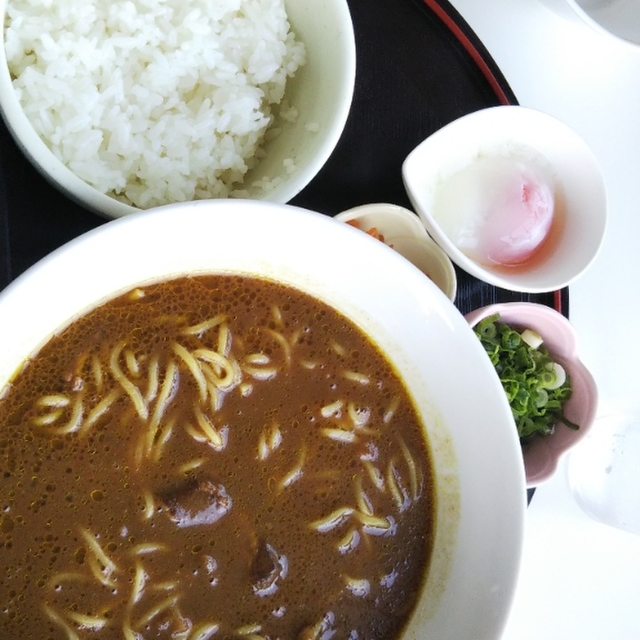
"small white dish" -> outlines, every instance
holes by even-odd
[[[401,236],[428,237],[426,229],[418,216],[411,211],[401,206],[389,203],[382,202],[380,203],[371,203],[353,207],[336,215],[335,219],[345,222],[356,223],[361,230],[368,231],[374,228],[386,238]]]
[[[457,278],[454,266],[447,255],[429,236],[424,226],[416,214],[403,207],[388,203],[373,203],[355,207],[336,215],[336,219],[353,225],[365,232],[375,229],[382,237],[383,241],[411,262],[436,284],[441,291],[453,302],[457,291]]]
[[[407,157],[402,168],[404,183],[411,201],[429,233],[457,265],[475,277],[499,287],[515,291],[537,293],[561,289],[577,279],[592,262],[600,249],[606,226],[606,196],[603,176],[595,156],[577,133],[555,118],[539,111],[518,106],[500,106],[481,110],[459,118],[434,133],[417,146]],[[445,208],[442,204],[443,185],[449,186],[462,172],[487,160],[499,159],[501,166],[515,166],[515,162],[536,164],[541,158],[552,183],[548,186],[555,204],[551,227],[545,239],[527,261],[513,267],[481,260],[467,249],[461,249],[460,236],[454,240],[443,228],[462,210],[460,206]],[[495,194],[487,195],[495,181],[486,177],[485,172],[473,176],[472,188],[453,191],[456,205],[467,197],[470,210]],[[486,232],[488,226],[473,214],[468,214],[478,230]],[[509,188],[521,186],[518,177],[507,184]],[[521,234],[528,231],[523,225],[516,230]],[[504,236],[494,238],[504,243]],[[522,185],[522,201],[526,202]]]

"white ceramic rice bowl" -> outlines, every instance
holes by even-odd
[[[520,450],[508,403],[492,366],[464,317],[435,285],[394,250],[358,230],[323,215],[288,206],[250,201],[220,200],[167,206],[110,222],[70,242],[25,272],[0,294],[0,389],[21,365],[51,334],[97,303],[140,284],[180,274],[235,273],[264,276],[295,286],[332,305],[359,324],[391,358],[414,398],[425,423],[435,465],[437,500],[436,531],[433,558],[420,602],[402,640],[419,638],[492,640],[500,637],[508,614],[519,568],[526,497]]]
[[[265,145],[266,156],[245,177],[243,185],[248,191],[248,198],[281,203],[287,203],[312,180],[331,155],[344,129],[351,105],[355,81],[355,41],[350,14],[346,0],[285,0],[287,14],[293,31],[306,47],[307,61],[288,82],[285,97],[298,111],[296,122],[284,122],[281,133]],[[14,91],[7,63],[3,28],[0,34],[0,112],[15,141],[36,169],[53,185],[79,204],[107,218],[116,218],[136,212],[137,208],[102,193],[78,177],[57,158],[38,135],[25,114]],[[269,190],[250,186],[253,182],[278,177],[282,180]],[[7,0],[0,0],[0,13],[4,24]]]

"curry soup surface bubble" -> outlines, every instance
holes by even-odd
[[[428,568],[434,532],[435,495],[431,459],[421,419],[396,370],[360,329],[329,306],[296,289],[258,278],[226,275],[176,278],[133,290],[94,309],[55,336],[25,364],[0,397],[0,637],[18,640],[178,638],[188,640],[215,638],[346,639],[399,638],[415,605]]]

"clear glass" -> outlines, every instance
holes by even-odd
[[[622,4],[626,0],[576,0],[576,4],[588,12],[588,11],[593,10],[598,10],[607,9],[612,7],[617,4]]]
[[[603,28],[618,37],[636,43],[640,43],[640,0],[577,0],[577,4],[598,24]]]
[[[539,0],[545,5],[558,14],[568,19],[580,19],[602,33],[606,33],[613,36],[621,41],[631,44],[635,47],[640,44],[640,0]]]
[[[598,419],[590,432],[585,438],[571,453],[568,460],[569,483],[575,499],[581,508],[594,519],[617,528],[640,535],[640,416],[622,415],[610,415]]]

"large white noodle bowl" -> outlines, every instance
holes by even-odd
[[[51,334],[97,303],[137,284],[186,273],[228,272],[265,276],[298,287],[336,307],[360,325],[388,355],[404,379],[424,419],[435,461],[438,501],[434,555],[421,600],[403,638],[420,638],[489,640],[499,638],[507,618],[518,573],[526,498],[522,458],[511,413],[498,377],[467,322],[448,299],[425,275],[389,247],[361,232],[322,215],[290,206],[256,202],[221,200],[168,206],[112,221],[62,247],[20,276],[0,294],[0,389],[17,369]]]

